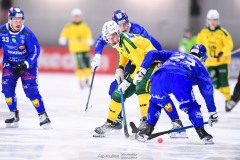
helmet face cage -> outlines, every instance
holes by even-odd
[[[121,24],[122,24],[129,21],[128,18],[128,16],[125,11],[121,10],[116,10],[118,11],[114,11],[114,13],[112,15],[112,20],[116,22],[118,25]]]
[[[107,40],[106,37],[107,36],[112,34],[115,33],[119,34],[119,29],[118,24],[114,21],[109,21],[105,23],[104,24],[102,30],[102,35],[105,40]]]
[[[11,7],[8,12],[8,20],[10,21],[13,19],[11,18],[18,17],[19,17],[23,19],[24,21],[24,12],[18,7]]]
[[[194,53],[192,54],[195,55],[199,57],[204,63],[207,59],[208,58],[206,49],[204,45],[200,44],[195,44],[191,49],[190,53]]]

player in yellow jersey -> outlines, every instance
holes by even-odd
[[[91,31],[89,27],[86,23],[81,20],[81,17],[82,13],[80,9],[76,8],[72,10],[71,14],[72,18],[72,22],[67,24],[63,29],[59,38],[59,44],[62,45],[66,45],[68,42],[69,51],[74,54],[76,58],[77,68],[76,73],[80,81],[80,85],[82,89],[83,88],[85,84],[89,86],[88,81],[91,75],[90,62],[90,57],[89,53],[90,49],[93,44],[92,35]],[[84,74],[85,76],[85,82],[84,79]]]
[[[228,66],[231,61],[231,52],[233,48],[233,42],[231,36],[227,31],[227,30],[219,26],[219,18],[220,18],[219,14],[217,10],[210,10],[207,14],[207,27],[201,30],[197,37],[197,42],[198,44],[202,44],[207,48],[208,58],[205,64],[206,64],[207,68],[212,80],[215,89],[218,89],[224,96],[227,102],[229,101],[231,97],[230,92],[229,81],[228,83],[229,77],[229,71]],[[226,110],[226,105],[225,108]]]
[[[105,124],[95,129],[94,137],[105,137],[105,135],[112,131],[120,130],[122,127],[121,121],[118,116],[122,109],[121,98],[119,91],[120,89],[123,91],[125,99],[130,97],[135,93],[138,97],[139,104],[140,108],[140,112],[142,117],[146,117],[149,104],[150,95],[149,93],[150,87],[150,83],[149,78],[156,69],[161,65],[159,61],[152,64],[146,73],[146,75],[143,79],[137,86],[133,84],[133,79],[136,73],[139,69],[142,62],[146,54],[154,50],[156,50],[152,44],[148,39],[136,34],[126,33],[120,33],[118,24],[114,21],[107,21],[103,26],[102,31],[102,35],[104,39],[106,39],[109,44],[119,52],[120,57],[119,61],[119,65],[116,71],[115,77],[119,85],[115,90],[113,94],[111,99],[107,121]],[[132,64],[130,69],[124,75],[124,70],[129,60],[131,60]],[[186,132],[182,132],[181,138],[187,138]],[[140,123],[140,129],[147,123]]]

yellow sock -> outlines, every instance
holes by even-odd
[[[90,80],[89,79],[91,75],[91,71],[92,72],[90,68],[85,68],[84,70],[86,78],[86,80]]]
[[[138,95],[138,99],[140,107],[140,112],[142,117],[145,116],[147,116],[148,108],[149,106],[150,94],[140,94],[142,95]]]
[[[79,80],[82,81],[83,73],[83,71],[79,69],[76,71],[76,74]]]
[[[122,109],[122,104],[114,101],[115,100],[111,100],[110,105],[108,116],[108,119],[114,122],[115,122],[118,116]]]
[[[230,100],[231,99],[230,88],[229,86],[225,87],[222,87],[218,89],[224,96],[226,100]]]

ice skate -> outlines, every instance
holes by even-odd
[[[154,126],[153,126],[149,124],[147,124],[145,123],[144,127],[139,130],[139,131],[135,137],[138,141],[144,142],[147,141],[147,140],[150,136],[152,133],[154,129]]]
[[[141,130],[146,127],[146,125],[147,117],[145,116],[140,119],[140,123],[138,129],[139,130]]]
[[[110,122],[109,120],[103,125],[99,127],[95,128],[94,132],[93,137],[106,137],[106,135],[115,134],[119,133],[122,128],[122,119],[120,118],[119,120],[119,118],[115,121],[117,122]]]
[[[184,131],[174,132],[172,132],[168,135],[170,135],[170,138],[188,138],[187,133],[186,135],[186,130],[182,130]],[[174,120],[173,122],[171,122],[173,126],[172,130],[173,129],[177,129],[183,127],[182,123],[180,119],[178,119]]]
[[[199,126],[201,127],[196,128],[196,130],[198,134],[200,139],[203,140],[204,143],[208,145],[209,144],[214,144],[212,135],[208,134],[205,130],[203,126]]]
[[[49,130],[47,129],[52,129],[51,122],[46,112],[42,112],[44,113],[39,114],[40,126],[44,129]]]
[[[11,117],[5,120],[6,126],[6,128],[18,128],[19,126],[18,121],[19,123],[20,118],[19,117],[19,111],[17,110],[13,110],[15,111],[11,111]]]
[[[238,103],[238,101],[236,102],[232,100],[228,100],[230,101],[226,101],[225,110],[226,112],[230,112]]]
[[[84,85],[83,82],[80,82],[80,89],[83,90],[84,89]]]

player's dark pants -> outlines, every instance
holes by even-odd
[[[240,99],[240,74],[239,72],[238,79],[237,83],[234,89],[233,95],[232,96],[232,100],[236,102],[238,102]]]
[[[155,126],[157,122],[161,112],[161,110],[168,102],[167,98],[170,93],[171,95],[171,93],[175,96],[178,101],[180,105],[180,109],[182,110],[189,115],[189,119],[193,124],[195,128],[201,126],[203,126],[203,119],[202,114],[200,110],[200,106],[196,101],[193,93],[192,82],[188,77],[181,75],[171,73],[167,73],[162,71],[157,71],[151,78],[151,83],[152,85],[150,93],[151,96],[150,103],[148,111],[149,116],[147,122],[149,124],[151,124]]]
[[[2,75],[2,92],[5,96],[6,102],[8,106],[10,111],[12,111],[17,109],[17,100],[15,90],[18,79],[21,78],[23,88],[26,95],[31,101],[38,113],[46,112],[45,111],[44,104],[41,96],[38,89],[38,80],[37,76],[38,72],[36,63],[34,66],[30,66],[24,73],[19,76],[14,76],[12,73],[14,69],[12,65],[8,64],[5,64],[3,68]]]

